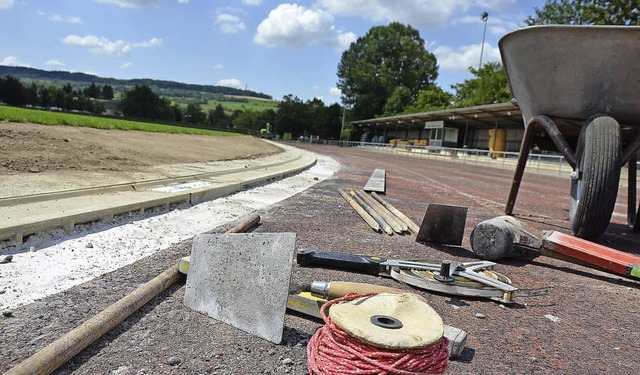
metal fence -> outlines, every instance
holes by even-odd
[[[519,154],[515,152],[500,151],[494,152],[484,149],[453,148],[430,146],[417,146],[405,144],[396,145],[381,143],[311,139],[300,142],[355,148],[362,150],[428,159],[440,160],[457,163],[492,167],[515,171]],[[558,153],[540,152],[532,151],[529,155],[526,166],[525,172],[559,176],[569,178],[573,170],[564,157]],[[628,166],[624,165],[621,170],[620,187],[628,187]],[[637,173],[637,184],[640,184],[640,173]],[[640,162],[637,168],[640,172]]]

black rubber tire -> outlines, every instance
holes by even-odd
[[[571,227],[575,236],[587,239],[595,239],[604,233],[610,221],[615,206],[621,170],[622,146],[620,132],[620,126],[616,120],[607,116],[596,116],[582,129],[576,150],[576,158],[579,164],[580,177],[572,179],[569,209]]]

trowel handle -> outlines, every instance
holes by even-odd
[[[383,258],[364,256],[331,252],[321,252],[310,249],[302,249],[297,252],[296,260],[299,265],[305,267],[311,267],[316,266],[326,268],[333,268],[375,275],[379,274],[382,267],[380,263],[387,260]]]
[[[405,291],[399,289],[373,284],[352,282],[332,281],[314,281],[311,285],[311,294],[317,297],[324,298],[329,300],[342,297],[350,293],[366,294],[369,293],[404,293]]]

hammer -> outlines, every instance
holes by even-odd
[[[555,231],[545,231],[541,239],[529,232],[514,218],[510,216],[500,216],[495,218],[481,222],[473,229],[470,239],[472,249],[479,258],[489,260],[496,260],[511,257],[528,257],[547,256],[591,268],[637,280],[640,280],[640,257],[626,253],[573,236]]]

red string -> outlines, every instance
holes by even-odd
[[[322,306],[320,311],[325,324],[312,336],[307,347],[308,368],[311,375],[336,375],[340,374],[375,375],[406,375],[429,374],[444,374],[448,365],[448,340],[444,337],[437,342],[424,348],[404,350],[387,350],[370,345],[350,336],[333,322],[327,314],[328,308],[333,304],[358,298],[375,295],[376,293],[361,294],[351,293],[343,297],[329,301]]]

